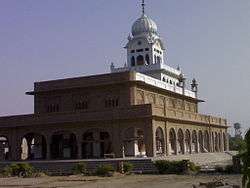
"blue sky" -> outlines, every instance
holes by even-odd
[[[133,22],[140,16],[140,0],[35,0],[0,0],[0,116],[19,114],[33,113],[33,97],[23,95],[27,91],[32,90],[34,81],[80,76],[108,72],[110,63],[114,62],[117,66],[126,63],[126,51],[122,48],[125,44]],[[228,119],[230,123],[239,122],[246,127],[250,127],[250,86],[249,82],[250,78],[250,0],[211,0],[207,1],[195,0],[146,0],[146,14],[152,18],[158,25],[159,31],[167,47],[167,64],[174,67],[180,66],[188,78],[197,78],[199,85],[199,97],[207,101],[199,107],[201,112],[224,117]]]

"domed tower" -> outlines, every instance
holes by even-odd
[[[157,26],[155,22],[145,14],[145,5],[144,0],[142,0],[142,14],[140,18],[139,18],[133,23],[131,33],[128,38],[128,41],[125,47],[127,50],[127,62],[124,67],[116,68],[112,62],[110,68],[112,73],[116,72],[131,71],[135,71],[157,79],[167,83],[174,87],[179,85],[183,77],[183,73],[179,69],[175,69],[165,64],[164,59],[164,55],[166,49],[162,40],[158,32]]]
[[[142,5],[142,13],[141,17],[136,20],[133,24],[131,34],[132,32],[132,38],[130,35],[128,38],[128,42],[125,48],[127,49],[127,59],[128,67],[146,67],[153,64],[162,64],[164,61],[164,52],[165,48],[161,38],[160,37],[157,30],[157,26],[155,22],[145,14],[144,8],[145,6],[144,0],[143,0]]]

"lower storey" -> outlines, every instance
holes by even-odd
[[[78,159],[122,158],[131,157],[150,157],[176,155],[200,153],[221,152],[228,150],[228,139],[226,129],[207,127],[196,125],[187,125],[174,123],[143,120],[138,121],[122,122],[106,122],[84,125],[77,124],[71,125],[42,126],[32,129],[28,128],[0,129],[0,160],[45,160]]]

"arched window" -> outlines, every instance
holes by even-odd
[[[140,56],[137,56],[137,65],[144,65],[144,57],[142,55],[138,55]]]
[[[146,65],[149,65],[150,63],[150,59],[148,54],[147,53],[145,57]]]
[[[166,80],[164,76],[162,80],[164,83]]]
[[[159,56],[157,56],[157,63],[161,63],[161,57]]]
[[[133,55],[131,58],[131,66],[135,66],[135,59]]]

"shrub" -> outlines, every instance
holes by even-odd
[[[184,166],[184,162],[182,161],[170,161],[160,160],[162,161],[157,161],[155,162],[155,166],[156,166],[160,174],[179,174],[183,173],[185,169]]]
[[[225,171],[223,167],[221,166],[215,166],[215,170],[216,172],[223,173]]]
[[[14,163],[4,168],[3,173],[6,176],[13,176],[26,177],[30,177],[35,174],[33,173],[35,172],[33,167],[30,164],[26,163]]]
[[[100,176],[112,176],[114,174],[114,170],[115,171],[113,166],[108,164],[104,164],[104,165],[99,166],[96,171],[96,174]]]
[[[172,161],[160,160],[155,162],[155,166],[157,167],[159,173],[162,174],[181,174],[185,173],[189,171],[198,172],[200,169],[200,167],[195,165],[195,164],[185,160],[181,161]]]
[[[199,172],[201,168],[200,166],[196,166],[193,162],[189,162],[189,170],[193,172]]]
[[[84,163],[79,163],[74,167],[73,172],[74,170],[74,174],[86,174],[87,173],[86,164]]]
[[[132,163],[126,162],[123,164],[123,167],[124,173],[129,173],[134,169],[134,165]]]
[[[227,165],[225,168],[225,173],[231,174],[236,172],[235,171],[233,165]]]

